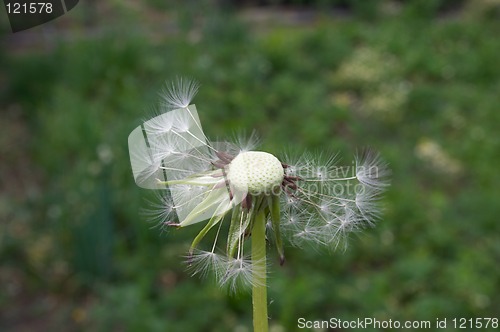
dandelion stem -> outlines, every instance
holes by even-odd
[[[254,332],[268,332],[267,299],[266,270],[266,253],[265,230],[265,223],[266,221],[264,209],[260,209],[255,216],[254,223],[251,236],[252,240],[252,244],[251,248],[252,252],[253,287],[252,291],[253,313],[253,320]]]

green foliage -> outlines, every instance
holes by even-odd
[[[59,41],[53,51],[23,55],[2,54],[6,85],[0,94],[8,125],[4,124],[0,147],[6,162],[2,161],[2,180],[5,184],[0,197],[0,217],[5,221],[0,238],[0,279],[9,291],[0,296],[1,330],[19,327],[24,318],[44,314],[52,329],[111,331],[228,331],[251,325],[250,295],[229,296],[210,281],[190,277],[181,262],[191,239],[203,226],[164,233],[139,215],[144,196],[153,199],[152,193],[138,189],[133,182],[127,148],[127,136],[147,115],[163,82],[178,75],[191,75],[203,84],[195,101],[207,136],[226,140],[238,132],[256,130],[263,138],[262,149],[277,154],[296,150],[340,151],[346,165],[355,149],[369,145],[378,149],[391,165],[393,183],[384,201],[386,210],[378,226],[352,239],[347,253],[285,247],[287,263],[279,268],[277,257],[271,257],[269,291],[271,324],[295,331],[298,317],[314,319],[373,317],[382,320],[434,320],[438,317],[497,317],[500,310],[498,262],[500,258],[500,225],[498,221],[500,142],[498,133],[500,94],[497,33],[499,26],[494,7],[485,1],[463,2],[465,10],[449,18],[435,17],[449,6],[449,1],[402,1],[400,15],[384,14],[385,1],[354,1],[349,6],[375,6],[358,9],[376,20],[363,21],[363,14],[340,19],[321,17],[311,26],[254,26],[203,4],[203,14],[194,7],[176,11],[182,28],[166,35],[158,31],[137,31],[136,21],[148,26],[131,11],[127,31],[73,41]],[[43,303],[58,298],[57,309],[44,308]],[[173,7],[155,2],[154,10]],[[39,306],[24,306],[27,300]]]

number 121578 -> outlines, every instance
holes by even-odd
[[[40,14],[44,13],[48,14],[52,13],[53,9],[52,3],[38,2],[29,2],[21,3],[16,2],[12,3],[6,3],[7,12],[10,14]]]

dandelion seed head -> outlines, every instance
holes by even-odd
[[[263,270],[257,267],[261,264],[253,264],[249,257],[241,257],[239,258],[232,258],[228,260],[226,265],[226,269],[222,276],[220,283],[222,287],[227,287],[231,292],[235,292],[241,288],[247,288],[247,289],[259,284],[258,280],[262,280],[266,273],[265,269]],[[260,278],[254,278],[254,275],[258,275]]]
[[[286,169],[285,171],[287,175],[292,175],[290,176],[296,175],[297,171],[296,167],[292,165],[289,165]]]
[[[379,219],[381,213],[381,209],[378,203],[380,196],[380,191],[369,188],[364,187],[364,190],[356,194],[355,203],[357,208],[361,215],[367,222],[371,226],[373,226],[375,220]]]
[[[194,97],[197,93],[200,85],[197,81],[184,78],[177,78],[176,80],[170,83],[167,83],[162,95],[164,104],[167,108],[173,109],[186,108],[191,102]]]
[[[238,152],[242,153],[252,151],[256,149],[259,145],[260,143],[260,139],[256,132],[254,130],[250,135],[248,138],[246,135],[238,135],[235,140],[236,141],[236,145],[238,148]]]
[[[172,130],[178,133],[176,134],[189,132],[191,128],[194,124],[191,116],[189,112],[190,111],[183,112],[185,111],[176,111],[172,120]]]
[[[331,211],[330,202],[327,200],[323,198],[320,202],[319,205],[319,209],[323,214],[327,214],[328,215]]]
[[[324,232],[322,228],[314,225],[306,224],[303,228],[299,229],[294,235],[292,239],[293,244],[300,247],[307,244],[312,245],[325,245],[326,243],[324,240]]]
[[[156,140],[150,140],[150,148],[153,159],[155,163],[160,164],[166,159],[174,155],[178,151],[175,140],[166,138],[167,137],[163,137]]]
[[[286,209],[282,211],[280,227],[284,234],[288,237],[292,238],[296,233],[301,231],[306,225],[310,224],[311,216],[310,212],[304,210],[290,209]],[[292,244],[294,244],[292,240]]]
[[[212,273],[215,277],[217,282],[220,282],[222,277],[225,272],[227,268],[228,261],[226,256],[216,253],[212,251],[207,251],[196,249],[190,255],[186,256],[186,263],[188,266],[188,270],[191,272],[192,276],[197,275],[203,278],[207,277],[207,275]]]
[[[298,213],[293,212],[283,213],[283,219],[282,223],[289,224],[296,224],[299,222],[299,218],[297,214]]]
[[[389,185],[387,178],[390,173],[385,162],[383,162],[379,154],[371,150],[366,150],[356,156],[356,177],[360,183],[364,185],[373,189],[382,190]]]
[[[156,116],[149,120],[144,123],[144,128],[147,134],[155,136],[163,135],[171,131],[173,122],[171,118],[168,114],[161,114]]]
[[[158,225],[164,225],[164,223],[175,220],[175,210],[173,201],[169,191],[167,190],[155,191],[155,197],[151,200],[146,200],[147,207],[143,208],[141,212],[142,215],[151,221],[156,223]]]
[[[257,195],[263,193],[269,193],[275,188],[280,186],[284,176],[283,168],[281,163],[274,155],[264,152],[256,151],[242,152],[229,164],[228,171],[228,179],[232,187],[241,192],[248,192]]]
[[[300,208],[303,202],[303,201],[298,198],[297,196],[287,195],[283,195],[281,200],[282,202],[283,207],[284,205],[285,210],[296,210]]]
[[[337,155],[329,153],[305,153],[301,155],[292,152],[279,159],[269,153],[255,150],[259,141],[254,132],[249,138],[238,137],[234,143],[222,142],[211,142],[204,134],[194,105],[190,104],[199,87],[197,82],[178,78],[165,89],[161,110],[167,112],[158,115],[133,131],[129,137],[129,144],[134,178],[140,186],[151,189],[166,188],[156,203],[150,203],[146,215],[157,223],[181,228],[205,220],[209,220],[193,241],[187,261],[190,274],[205,277],[210,273],[214,275],[218,283],[232,291],[251,286],[265,279],[266,269],[263,261],[253,262],[244,254],[245,240],[254,236],[255,214],[260,215],[259,220],[266,220],[265,230],[260,229],[269,241],[275,244],[282,264],[284,260],[283,238],[293,245],[299,246],[308,245],[346,248],[349,234],[373,225],[380,215],[379,200],[381,194],[389,185],[387,180],[389,173],[386,163],[373,150],[366,150],[356,156],[355,165],[338,167]],[[207,233],[216,231],[211,251],[199,250],[198,246]],[[229,230],[220,226],[230,218]],[[227,247],[225,253],[219,253],[221,243]],[[226,233],[228,240],[220,240]]]
[[[326,181],[327,179],[327,175],[325,170],[320,168],[320,169],[317,170],[315,176],[316,174],[316,177],[322,181]]]

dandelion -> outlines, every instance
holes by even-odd
[[[388,167],[374,150],[365,150],[358,154],[353,165],[346,167],[338,166],[338,157],[325,154],[315,156],[307,153],[297,157],[285,155],[280,159],[270,153],[256,150],[258,142],[254,133],[247,142],[239,138],[235,143],[223,142],[211,142],[204,134],[195,105],[190,102],[200,87],[196,82],[180,79],[168,86],[159,114],[134,130],[129,137],[130,158],[135,181],[141,187],[149,189],[162,189],[158,204],[153,202],[148,216],[164,227],[181,228],[205,221],[204,226],[193,240],[187,255],[187,265],[192,274],[203,276],[213,274],[217,282],[233,291],[249,285],[252,289],[255,331],[267,331],[266,254],[266,239],[273,239],[281,264],[285,263],[284,240],[296,246],[312,245],[346,249],[349,234],[374,225],[381,213],[377,202],[388,185]],[[208,249],[199,249],[208,233],[214,234]]]

